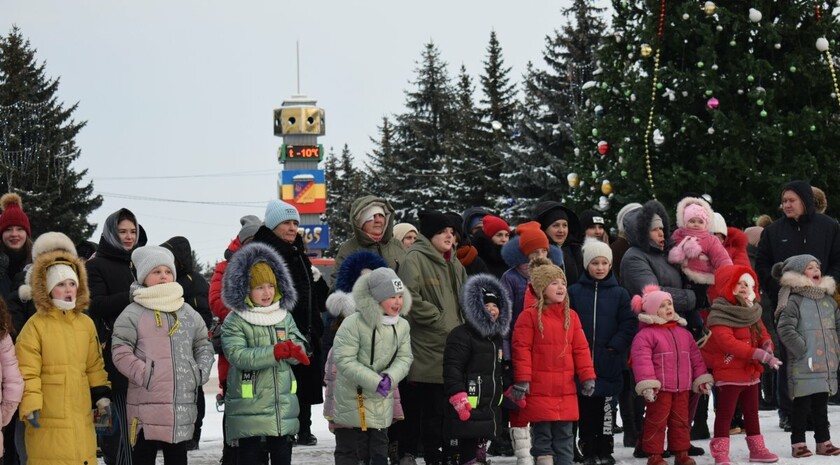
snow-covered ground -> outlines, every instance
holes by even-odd
[[[207,410],[199,450],[189,452],[189,464],[194,465],[215,465],[219,463],[222,447],[222,413],[215,410],[215,397],[218,390],[218,381],[214,376],[205,387]],[[778,418],[775,411],[759,411],[761,426],[768,448],[774,453],[780,456],[779,464],[822,465],[840,465],[840,456],[835,458],[815,456],[805,459],[794,459],[790,457],[790,434],[782,431],[778,425]],[[299,446],[293,449],[292,463],[296,465],[319,465],[333,463],[332,453],[335,445],[334,437],[329,431],[322,415],[322,405],[312,406],[313,433],[318,437],[318,445],[309,447]],[[730,456],[734,464],[748,464],[748,452],[743,434],[732,436]],[[621,435],[617,435],[615,439],[616,446],[614,455],[619,465],[644,465],[645,460],[632,457],[632,448],[623,448]],[[831,423],[831,431],[835,444],[840,443],[840,406],[829,406],[829,419]],[[696,458],[698,465],[711,465],[715,462],[708,453],[709,439],[691,442],[706,449],[706,455]],[[491,463],[495,465],[514,464],[514,457],[491,457]],[[815,452],[813,436],[809,431],[807,438],[809,448]],[[714,413],[710,411],[709,426],[713,427]],[[157,464],[163,465],[162,454],[158,454]],[[667,461],[672,464],[673,458]],[[423,463],[421,458],[417,463]]]

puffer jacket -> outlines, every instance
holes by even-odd
[[[580,280],[568,288],[570,301],[579,318],[588,343],[597,378],[593,395],[599,397],[617,396],[621,391],[623,384],[623,372],[627,367],[627,360],[631,343],[638,329],[638,321],[630,306],[630,297],[626,290],[620,286],[611,271],[604,279],[599,281],[592,278],[586,270]]]
[[[126,413],[133,435],[131,442],[136,441],[136,435],[141,429],[146,439],[175,444],[192,438],[197,414],[198,389],[208,381],[214,358],[214,352],[207,336],[207,329],[201,316],[186,303],[174,312],[158,311],[133,302],[120,314],[115,323],[112,339],[112,353],[115,367],[130,380],[126,403]]]
[[[206,279],[196,271],[191,246],[187,238],[180,236],[175,236],[160,245],[171,251],[175,259],[177,282],[181,285],[184,291],[184,300],[200,315],[208,329],[212,325],[213,314],[210,308],[208,299],[209,285]]]
[[[754,351],[770,339],[765,327],[761,323],[761,334],[755,334],[755,330],[750,326],[737,327],[726,325],[710,325],[712,336],[701,350],[706,366],[713,372],[717,384],[753,384],[759,382],[764,369],[761,363],[752,358]],[[710,311],[710,315],[723,308],[731,308],[735,306],[724,298],[720,297],[714,301]],[[752,304],[760,308],[759,302]]]
[[[393,229],[395,221],[395,210],[389,201],[383,198],[372,195],[367,195],[354,200],[350,209],[350,223],[353,225],[354,236],[341,244],[335,259],[335,270],[339,269],[343,261],[352,253],[361,250],[368,250],[378,254],[387,262],[389,267],[399,273],[401,264],[406,256],[406,251],[399,240],[394,240]],[[386,227],[382,238],[379,242],[375,241],[356,225],[355,219],[361,211],[375,204],[379,204],[386,211]]]
[[[466,323],[455,328],[448,336],[444,353],[444,394],[446,398],[462,392],[467,394],[471,406],[470,417],[466,422],[460,420],[455,409],[448,405],[444,407],[444,436],[452,438],[493,438],[502,428],[500,405],[505,388],[504,383],[501,351],[502,337],[508,333],[511,314],[511,301],[498,280],[489,274],[472,276],[463,286],[461,300]],[[485,309],[483,298],[485,288],[496,295],[498,300],[499,316],[494,322]]]
[[[298,295],[284,260],[272,249],[264,244],[252,243],[240,248],[229,261],[223,279],[222,298],[226,307],[232,310],[226,318],[222,328],[222,340],[224,353],[231,365],[228,375],[228,389],[225,394],[225,433],[228,441],[249,437],[295,435],[299,429],[299,404],[296,394],[298,387],[291,365],[298,362],[293,359],[275,360],[274,345],[289,339],[299,346],[304,347],[305,338],[296,325],[290,310],[296,304]],[[271,314],[272,321],[257,323],[248,322],[250,308],[245,299],[250,293],[250,270],[257,262],[266,262],[274,272],[278,291],[282,296],[278,310]]]
[[[381,322],[382,310],[379,304],[370,294],[368,281],[370,275],[363,275],[355,282],[352,294],[358,311],[345,319],[336,334],[332,351],[337,371],[334,394],[334,422],[338,425],[358,428],[362,427],[358,395],[361,388],[365,413],[365,427],[382,429],[391,426],[394,415],[393,409],[394,403],[393,391],[399,382],[407,376],[413,360],[409,324],[404,318],[399,318],[396,325],[385,325]],[[386,398],[376,392],[383,373],[391,377],[391,388]],[[404,293],[402,316],[410,312],[412,301],[410,294]]]
[[[90,302],[86,271],[82,262],[68,252],[58,250],[39,255],[33,264],[31,279],[32,287],[32,299],[38,311],[27,321],[17,339],[16,350],[20,369],[24,382],[24,393],[18,411],[22,420],[36,410],[40,411],[40,428],[25,427],[25,439],[29,465],[47,465],[96,463],[96,439],[93,423],[92,409],[95,401],[102,397],[110,397],[110,384],[104,366],[100,344],[93,321],[83,312]],[[46,286],[47,267],[58,260],[72,263],[79,278],[75,309],[64,312],[54,307]]]
[[[0,391],[0,425],[4,427],[12,420],[23,395],[24,389],[24,382],[19,367],[17,358],[15,354],[15,348],[10,335],[7,332],[0,340],[0,386],[2,386],[2,391]],[[3,456],[3,435],[0,431],[0,456]]]
[[[224,304],[221,297],[222,287],[222,278],[227,267],[227,264],[233,253],[237,251],[241,246],[239,238],[235,237],[224,252],[225,259],[217,263],[209,286],[208,295],[208,303],[212,312],[214,317],[218,318],[219,324],[223,324],[226,317],[231,311]],[[219,353],[218,358],[217,368],[220,388],[224,394],[226,380],[230,365],[223,353]]]
[[[407,316],[411,329],[411,345],[414,358],[408,377],[409,381],[439,384],[443,384],[443,355],[446,339],[450,331],[464,322],[458,298],[461,287],[467,278],[465,270],[453,252],[447,259],[432,246],[428,239],[419,234],[417,240],[407,254],[398,274],[411,294],[412,304],[411,311]]]
[[[579,416],[575,375],[580,382],[596,378],[589,352],[589,348],[577,314],[559,303],[546,306],[542,314],[543,332],[539,331],[537,307],[532,306],[523,311],[514,328],[512,345],[513,353],[514,382],[530,382],[530,390],[526,397],[526,406],[519,410],[518,420],[522,422],[557,421],[577,421]],[[568,329],[564,328],[565,312],[569,312],[570,323]]]
[[[674,244],[669,253],[669,262],[679,264],[684,274],[693,282],[701,284],[714,284],[714,271],[721,267],[732,264],[732,260],[720,240],[709,231],[692,231],[685,228],[679,228],[672,234],[672,240]],[[689,257],[684,248],[679,245],[688,237],[694,237],[701,252],[697,256]]]
[[[838,360],[840,360],[840,310],[833,298],[836,288],[836,283],[832,277],[824,275],[819,286],[827,292],[821,299],[815,300],[796,293],[796,287],[809,287],[813,286],[810,280],[802,274],[786,271],[779,281],[782,287],[790,286],[792,290],[786,306],[777,313],[778,322],[777,327],[778,335],[787,350],[788,387],[791,399],[824,392],[836,393],[838,388],[837,381]]]

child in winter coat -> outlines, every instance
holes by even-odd
[[[28,422],[25,429],[25,440],[28,464],[35,465],[62,463],[96,463],[96,439],[92,409],[98,409],[102,415],[109,415],[111,391],[102,356],[100,343],[93,321],[83,312],[89,305],[90,297],[85,266],[75,254],[63,249],[57,249],[39,255],[33,263],[30,276],[32,299],[37,311],[26,323],[17,338],[16,348],[21,372],[24,382],[24,392],[19,408],[20,418]],[[65,235],[59,235],[67,242],[72,243]]]
[[[791,441],[793,458],[807,457],[812,455],[805,442],[805,431],[809,419],[813,420],[817,455],[840,456],[840,449],[831,443],[827,413],[828,396],[838,392],[837,373],[840,354],[840,311],[834,299],[836,284],[832,277],[822,275],[819,260],[810,254],[792,256],[772,267],[772,276],[778,280],[781,287],[775,312],[778,336],[787,350],[788,390],[793,401],[793,413],[791,423]]]
[[[555,457],[559,457],[561,463],[571,463],[573,459],[573,442],[572,423],[579,419],[575,380],[575,374],[581,383],[583,396],[591,396],[595,390],[595,373],[589,353],[589,347],[577,315],[570,307],[566,286],[566,279],[563,270],[542,257],[531,262],[530,275],[530,287],[537,298],[535,302],[523,311],[514,328],[512,345],[514,374],[513,396],[515,400],[526,399],[527,405],[519,411],[519,420],[531,423],[533,432],[531,455],[537,458],[537,465],[552,465]]]
[[[715,215],[708,203],[701,198],[685,197],[677,204],[677,222],[678,228],[672,233],[672,239],[675,245],[668,254],[669,263],[679,264],[687,278],[694,283],[707,285],[714,284],[714,272],[723,265],[732,265],[732,260],[720,240],[713,234],[714,228],[713,220]]]
[[[462,288],[461,299],[465,323],[452,330],[447,338],[444,354],[444,393],[453,409],[447,409],[444,424],[445,436],[458,440],[458,464],[473,464],[486,462],[486,442],[494,438],[502,427],[500,405],[505,388],[503,378],[502,351],[502,338],[509,330],[509,321],[511,317],[511,303],[500,282],[490,274],[480,274],[469,278]]]
[[[333,356],[336,366],[334,422],[347,428],[336,428],[335,464],[340,465],[355,465],[362,463],[385,465],[388,461],[388,439],[387,430],[393,419],[393,389],[408,373],[413,360],[408,322],[402,317],[411,307],[411,295],[393,270],[383,267],[361,276],[353,286],[353,297],[358,311],[346,318],[336,334],[333,349]]]
[[[719,268],[715,274],[715,292],[718,296],[712,304],[707,321],[712,336],[701,350],[705,363],[714,372],[717,388],[717,403],[713,438],[710,444],[711,453],[717,465],[729,465],[730,423],[737,405],[742,413],[747,435],[746,439],[750,454],[749,462],[777,462],[779,458],[766,448],[761,434],[758,413],[759,386],[764,363],[776,370],[782,363],[773,356],[773,344],[761,320],[762,307],[756,300],[756,275],[749,266],[730,265]]]
[[[12,325],[10,316],[4,300],[0,296],[0,424],[3,428],[12,420],[23,395],[24,383],[19,368],[14,345],[9,332]],[[3,435],[0,431],[0,457],[3,457]]]
[[[580,319],[590,350],[590,355],[596,374],[595,392],[592,396],[578,395],[580,413],[579,428],[580,446],[584,465],[609,464],[615,463],[612,454],[614,445],[612,427],[613,423],[611,403],[612,397],[620,394],[623,387],[623,372],[626,368],[631,343],[638,328],[638,322],[630,307],[630,297],[627,291],[619,285],[612,272],[612,252],[608,244],[596,238],[586,238],[582,248],[583,261],[585,265],[584,273],[578,282],[569,287],[570,302]]]
[[[291,463],[292,441],[299,428],[299,404],[296,396],[297,384],[290,364],[309,364],[303,334],[298,330],[291,313],[297,301],[297,293],[285,263],[273,248],[261,243],[249,243],[238,250],[229,261],[223,277],[222,300],[231,311],[222,326],[222,342],[225,355],[230,363],[225,401],[226,422],[224,427],[227,440],[237,443],[237,463],[257,463],[263,461],[262,437],[273,465],[287,465]]]
[[[631,361],[636,383],[636,393],[644,397],[647,402],[642,442],[643,451],[648,454],[647,465],[666,465],[663,458],[666,427],[668,431],[668,448],[675,453],[675,465],[696,465],[695,460],[688,456],[690,423],[689,412],[689,390],[708,394],[713,380],[707,371],[699,350],[690,332],[684,328],[686,321],[678,315],[673,306],[673,297],[654,284],[643,287],[643,294],[634,296],[630,305],[638,314],[640,328],[631,345]]]
[[[129,381],[126,414],[133,448],[132,457],[134,465],[154,465],[158,450],[162,449],[165,464],[185,464],[187,460],[187,441],[192,439],[197,415],[197,391],[208,381],[214,358],[214,352],[207,336],[207,328],[201,316],[183,299],[183,289],[176,281],[176,271],[173,254],[167,249],[159,246],[145,246],[133,250],[130,260],[136,272],[136,280],[130,287],[131,302],[116,320],[112,337],[112,357],[117,368]]]

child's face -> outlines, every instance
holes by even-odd
[[[500,230],[495,234],[491,238],[493,243],[497,245],[503,245],[509,241],[510,235],[509,231],[504,230]]]
[[[403,305],[403,297],[402,292],[380,302],[380,306],[382,309],[384,314],[388,316],[397,316],[400,312]]]
[[[657,311],[657,316],[667,321],[671,321],[676,319],[676,313],[674,309],[672,301],[668,299],[666,299],[661,302]]]
[[[410,232],[406,233],[402,240],[402,242],[405,248],[409,248],[413,245],[417,238],[417,233],[413,231],[408,231]]]
[[[71,302],[75,301],[77,293],[77,285],[75,281],[71,279],[66,279],[60,282],[54,287],[50,293],[50,298],[58,300],[62,300],[67,302]]]
[[[146,277],[143,284],[147,287],[149,287],[160,284],[169,283],[174,282],[174,277],[171,269],[164,265],[159,265],[152,270]]]
[[[820,265],[815,261],[811,261],[807,266],[803,272],[803,274],[811,280],[816,285],[820,284],[821,278],[821,272]]]
[[[251,302],[260,307],[266,307],[272,304],[275,296],[275,286],[270,283],[264,283],[251,289],[249,296]]]
[[[744,301],[748,301],[752,290],[752,286],[744,280],[740,280],[736,285],[734,289],[734,295],[741,297]]]
[[[701,230],[705,229],[705,222],[702,218],[698,217],[694,217],[689,219],[686,225],[687,229],[692,230]]]
[[[490,316],[492,320],[492,321],[496,321],[499,317],[500,311],[498,307],[495,303],[490,302],[485,304],[485,309]]]
[[[587,268],[588,273],[595,279],[598,280],[604,279],[610,271],[611,266],[609,262],[606,257],[597,257],[591,260]]]
[[[565,302],[567,291],[565,280],[558,278],[551,282],[544,290],[543,295],[546,301],[551,304]]]
[[[532,252],[528,255],[529,263],[537,258],[547,258],[548,256],[548,250],[544,248],[539,248]]]

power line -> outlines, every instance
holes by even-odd
[[[177,199],[171,199],[150,197],[104,192],[99,191],[98,194],[107,197],[132,200],[151,201],[190,204],[196,204],[220,206],[243,207],[265,206],[266,201],[249,202],[245,201],[241,202],[222,202],[200,201]]]
[[[243,177],[260,175],[270,173],[276,173],[279,171],[275,169],[271,170],[259,170],[234,172],[203,174],[178,175],[162,176],[129,176],[107,177],[93,177],[92,180],[97,181],[114,181],[118,180],[122,181],[129,180],[144,180],[167,179],[205,178],[222,177]]]

